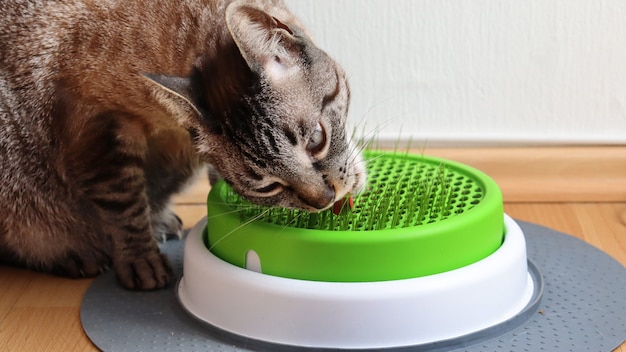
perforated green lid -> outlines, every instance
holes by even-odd
[[[502,195],[494,181],[483,173],[465,165],[437,158],[394,152],[367,152],[368,185],[366,191],[355,197],[354,208],[336,215],[331,211],[316,213],[278,208],[267,208],[253,205],[234,193],[225,183],[217,183],[210,192],[208,202],[207,247],[220,258],[240,267],[246,267],[246,254],[252,250],[259,256],[263,273],[285,277],[311,280],[352,282],[359,281],[381,281],[425,276],[455,269],[478,261],[492,253],[501,245],[504,233]]]

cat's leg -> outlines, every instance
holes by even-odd
[[[78,221],[72,221],[71,229],[59,230],[54,234],[55,240],[55,247],[60,251],[46,263],[40,263],[36,260],[29,263],[31,268],[56,275],[74,278],[93,277],[109,270],[112,266],[111,251],[111,244],[107,237],[100,231],[92,226],[98,222],[91,222],[86,219],[81,219]],[[59,247],[60,244],[64,244],[64,248]]]
[[[103,235],[100,219],[90,201],[74,188],[79,183],[69,179],[71,172],[59,172],[64,168],[56,163],[60,158],[51,153],[47,134],[29,124],[30,119],[35,115],[23,109],[13,108],[22,105],[12,92],[0,90],[0,121],[11,128],[0,128],[0,263],[24,267],[34,270],[74,278],[94,276],[108,270],[111,266],[111,243],[108,237]]]
[[[68,164],[68,170],[75,170],[73,179],[79,184],[79,192],[89,199],[94,206],[99,217],[102,231],[110,239],[113,267],[120,282],[125,288],[147,290],[165,287],[172,275],[172,269],[166,256],[160,253],[157,242],[154,238],[150,203],[145,173],[148,145],[143,127],[133,119],[112,115],[103,115],[93,119],[95,125],[79,137],[85,136],[84,140],[74,139],[72,147],[67,153],[75,156]]]
[[[180,192],[188,185],[202,165],[196,154],[188,132],[182,130],[165,130],[149,138],[148,144],[149,148],[145,166],[145,171],[154,237],[161,241],[171,238],[180,238],[182,234],[182,220],[170,209],[170,200],[173,195]]]
[[[55,177],[48,177],[44,180],[22,173],[14,183],[28,180],[23,192],[12,192],[5,188],[0,200],[0,213],[4,215],[0,220],[0,263],[25,267],[33,270],[72,278],[91,277],[109,270],[112,265],[110,239],[104,233],[94,207],[89,201],[66,193],[67,188],[64,184],[56,182]]]
[[[153,236],[151,215],[142,174],[134,177],[127,177],[122,182],[133,186],[133,191],[119,192],[114,191],[92,198],[96,205],[100,208],[100,212],[107,220],[105,224],[106,232],[110,237],[112,242],[112,253],[113,263],[117,277],[123,286],[130,289],[139,289],[146,290],[164,287],[169,281],[172,275],[172,269],[166,256],[160,253],[157,243]]]

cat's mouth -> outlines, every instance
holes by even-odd
[[[321,209],[316,209],[313,211],[324,211],[332,208],[333,212],[338,215],[340,213],[345,210],[354,208],[354,196],[360,194],[364,190],[365,186],[366,173],[364,168],[359,166],[354,166],[354,175],[353,173],[354,180],[351,187],[341,192],[337,192],[333,198],[334,200]]]
[[[354,199],[351,193],[349,193],[349,194],[342,198],[336,201],[333,205],[333,212],[335,215],[339,215],[344,211],[346,211],[354,209]]]
[[[323,189],[323,191],[316,192],[312,192],[307,186],[297,191],[298,199],[307,209],[308,211],[315,212],[323,211],[331,207],[335,200],[335,190],[331,187],[327,187]]]

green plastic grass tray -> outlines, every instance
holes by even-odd
[[[421,277],[457,269],[483,259],[499,249],[504,237],[503,204],[501,191],[494,181],[479,170],[450,160],[398,152],[369,151],[364,154],[367,160],[368,184],[366,190],[354,198],[354,209],[344,209],[338,216],[329,210],[317,213],[278,208],[266,208],[253,205],[240,197],[223,181],[213,186],[208,196],[208,222],[204,239],[207,248],[224,261],[243,268],[249,267],[248,258],[258,258],[255,268],[265,274],[297,279],[333,282],[373,282]]]

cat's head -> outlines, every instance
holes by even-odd
[[[164,88],[157,95],[168,104],[177,104],[179,119],[191,132],[199,151],[240,194],[258,204],[296,208],[314,211],[325,209],[349,193],[357,193],[363,189],[366,176],[360,149],[354,145],[346,128],[349,99],[349,89],[344,71],[325,53],[317,47],[282,7],[275,14],[237,0],[225,10],[226,37],[214,56],[209,55],[200,59],[189,78],[153,77]]]

